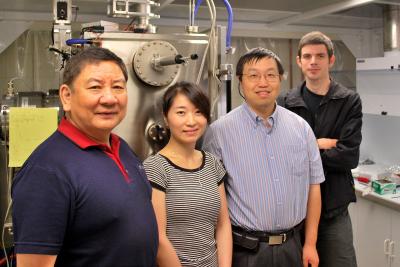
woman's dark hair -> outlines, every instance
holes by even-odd
[[[193,83],[182,81],[184,82],[179,82],[168,88],[166,92],[164,93],[162,107],[164,116],[167,116],[168,112],[170,109],[175,98],[179,93],[187,97],[190,101],[203,115],[207,120],[209,124],[211,120],[210,113],[210,102],[207,96],[199,86]]]

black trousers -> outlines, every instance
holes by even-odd
[[[353,244],[353,236],[351,220],[347,209],[342,213],[333,218],[329,219],[321,218],[319,226],[317,248],[320,260],[319,267],[334,267],[338,266],[343,267],[357,267],[357,263],[355,251]]]
[[[301,231],[296,231],[292,237],[283,244],[270,246],[265,242],[260,242],[258,250],[256,251],[249,250],[236,245],[234,245],[233,250],[233,256],[232,267],[302,267],[302,252]]]

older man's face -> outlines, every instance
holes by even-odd
[[[105,61],[95,64],[87,64],[73,83],[72,88],[66,88],[64,94],[69,92],[63,101],[63,107],[65,111],[69,113],[68,119],[78,128],[89,136],[98,141],[102,141],[108,137],[113,128],[117,126],[125,116],[127,104],[127,94],[126,81],[122,71],[118,65],[111,61]],[[63,97],[63,92],[60,93]]]

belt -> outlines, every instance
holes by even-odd
[[[279,245],[284,243],[289,239],[294,236],[294,234],[298,232],[302,229],[304,225],[304,221],[302,221],[302,222],[290,229],[284,231],[278,232],[270,232],[256,231],[246,230],[240,227],[232,225],[232,227],[233,235],[237,237],[240,236],[241,239],[250,239],[254,240],[255,239],[259,241],[257,242],[265,242],[269,244],[270,245]]]

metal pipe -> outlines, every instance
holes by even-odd
[[[191,55],[187,57],[183,57],[183,56],[179,54],[175,56],[170,56],[155,58],[152,61],[152,63],[155,68],[155,69],[159,69],[160,67],[167,66],[171,65],[182,64],[188,61],[189,60],[196,60],[198,59],[198,55],[196,54],[191,54]]]
[[[384,5],[383,15],[384,23],[383,22],[384,30],[384,52],[395,51],[400,51],[400,6]]]
[[[135,12],[141,12],[139,13],[149,14],[150,12],[150,5],[146,4],[141,4],[137,3],[139,4],[135,4],[134,9]],[[138,25],[137,27],[144,30],[144,31],[148,28],[149,22],[149,18],[145,16],[142,16],[138,17]]]
[[[195,13],[194,15],[195,9],[195,0],[190,0],[189,3],[189,26],[194,26],[194,19]]]

